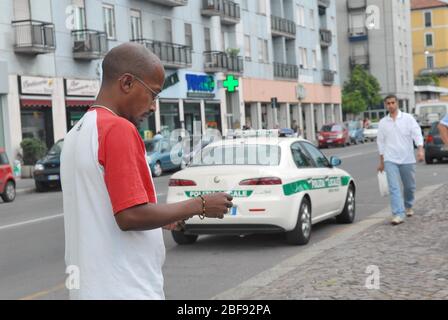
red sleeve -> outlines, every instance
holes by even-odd
[[[114,215],[126,209],[149,202],[148,196],[144,182],[149,174],[148,168],[145,155],[146,155],[144,144],[139,135],[136,129],[132,124],[125,121],[119,121],[112,126],[103,136],[99,135],[99,146],[98,157],[99,163],[103,166],[105,183],[111,200]]]

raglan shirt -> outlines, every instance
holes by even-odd
[[[67,267],[76,271],[73,275],[79,274],[79,281],[73,281],[70,295],[70,299],[164,299],[162,267],[165,259],[165,249],[161,229],[133,232],[124,232],[119,229],[114,216],[124,210],[141,204],[157,202],[156,193],[146,158],[145,145],[133,124],[105,109],[92,107],[66,136],[61,157],[61,177],[63,193],[65,236],[65,258]]]

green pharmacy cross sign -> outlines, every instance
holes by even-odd
[[[228,92],[235,92],[235,90],[238,86],[239,88],[239,83],[238,79],[235,79],[233,75],[227,75],[227,77],[225,81],[223,83],[223,87],[226,88],[227,88]]]

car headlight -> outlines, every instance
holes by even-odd
[[[36,164],[34,168],[35,171],[43,171],[45,169],[43,165],[41,164]]]
[[[320,140],[323,140],[324,139],[323,136],[318,136],[319,141]]]
[[[343,138],[343,134],[338,134],[337,137],[338,139],[342,139]]]

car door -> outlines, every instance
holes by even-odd
[[[2,193],[4,189],[6,180],[7,170],[7,166],[9,166],[9,164],[7,160],[6,155],[5,153],[0,152],[0,193]]]
[[[324,154],[312,144],[307,142],[300,142],[313,160],[314,164],[318,169],[318,173],[317,177],[313,179],[312,185],[313,189],[319,190],[318,194],[322,203],[321,207],[324,215],[333,213],[338,210],[342,194],[342,177],[338,170],[334,168],[331,168],[330,163]]]
[[[325,173],[322,169],[317,167],[314,160],[307,151],[302,143],[296,141],[291,147],[292,157],[297,167],[297,174],[293,174],[297,177],[293,183],[304,183],[309,191],[308,192],[311,198],[312,212],[312,218],[313,220],[325,213],[325,200],[323,202],[325,190],[317,187],[318,183],[325,178]]]
[[[160,159],[163,170],[172,169],[172,164],[170,158],[170,154],[169,141],[167,140],[161,140],[160,143]]]

